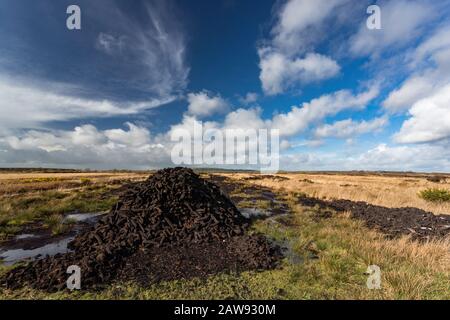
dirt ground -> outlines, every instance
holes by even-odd
[[[182,280],[163,279],[159,284],[143,287],[139,282],[147,283],[148,279],[133,279],[112,285],[99,292],[62,292],[51,294],[30,289],[16,290],[0,290],[0,299],[39,299],[43,298],[66,299],[229,299],[450,299],[450,244],[445,223],[439,224],[442,233],[419,242],[406,232],[398,232],[393,236],[375,224],[380,223],[379,217],[371,216],[371,224],[354,216],[351,212],[306,205],[298,199],[304,196],[322,201],[350,200],[350,206],[359,201],[366,203],[359,206],[358,217],[369,206],[388,208],[410,207],[447,218],[450,213],[450,203],[430,203],[419,197],[418,193],[428,188],[450,189],[450,177],[421,174],[351,173],[284,173],[263,176],[253,173],[217,173],[205,172],[201,176],[219,185],[229,196],[241,212],[253,219],[253,230],[266,236],[283,248],[285,255],[282,265],[275,270],[231,272],[227,270],[219,274],[208,276],[209,269],[201,270],[199,277]],[[18,249],[33,241],[32,248],[40,245],[37,239],[17,239],[21,234],[36,233],[48,242],[72,234],[79,225],[65,223],[61,218],[73,213],[103,212],[109,210],[128,184],[147,179],[149,172],[64,172],[7,172],[0,174],[0,248],[9,244]],[[374,263],[382,268],[382,290],[368,290],[366,286],[366,268]],[[186,270],[195,269],[195,265],[182,259],[177,263],[186,265]],[[395,222],[391,224],[399,230],[421,230],[421,225],[400,229]],[[0,264],[0,275],[13,267]],[[187,252],[186,257],[201,258],[201,254]],[[383,209],[384,222],[390,219],[388,211]],[[167,261],[160,259],[160,265],[166,265]],[[396,215],[402,215],[401,211],[396,211]]]

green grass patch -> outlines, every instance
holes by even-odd
[[[33,183],[50,182],[54,182],[66,180],[64,178],[52,177],[38,177],[40,178],[35,178],[21,179],[20,182],[25,183]]]
[[[261,200],[263,199],[254,200],[248,199],[250,200],[243,200],[238,203],[238,206],[241,208],[254,208],[258,209],[267,210],[271,208],[271,202],[268,200]]]
[[[450,192],[449,190],[433,188],[432,188],[421,191],[419,194],[420,197],[427,201],[434,202],[446,202],[450,201]]]
[[[109,210],[117,200],[117,197],[110,195],[111,188],[99,185],[88,185],[88,186],[67,192],[59,191],[43,191],[32,194],[23,194],[12,196],[6,196],[0,197],[0,241],[15,234],[21,230],[21,226],[34,222],[43,222],[56,234],[62,233],[67,227],[67,222],[62,224],[62,215],[75,212],[85,213],[98,212]]]
[[[55,214],[48,216],[43,219],[44,225],[51,230],[53,235],[58,235],[68,231],[70,228],[75,222],[74,220],[65,220],[63,216],[58,214]]]

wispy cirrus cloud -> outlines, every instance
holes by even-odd
[[[125,12],[119,1],[99,1],[94,2],[81,2],[80,7],[92,9],[82,11],[87,17],[82,21],[92,21],[90,27],[83,29],[83,39],[94,39],[89,46],[85,42],[84,52],[91,58],[86,60],[75,54],[65,61],[66,68],[55,70],[55,61],[47,61],[48,57],[37,50],[40,44],[29,41],[22,45],[27,48],[33,46],[33,52],[39,52],[35,57],[21,56],[21,60],[15,59],[13,54],[21,40],[17,39],[6,44],[5,55],[0,61],[0,111],[3,115],[0,119],[1,128],[16,129],[38,127],[43,127],[47,122],[79,119],[134,115],[146,110],[156,108],[178,99],[186,87],[189,71],[185,59],[185,36],[179,21],[173,18],[176,9],[171,1],[135,2],[141,10],[139,20],[135,15]],[[62,46],[70,45],[71,35],[64,34]],[[94,19],[88,20],[93,13],[101,10],[103,14]],[[64,52],[63,48],[57,46],[56,51]],[[57,28],[56,33],[65,31]],[[55,60],[62,58],[56,55]],[[51,50],[50,57],[55,53]]]

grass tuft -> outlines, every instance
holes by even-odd
[[[434,202],[449,202],[450,200],[450,191],[443,189],[432,188],[421,191],[418,195],[423,199],[427,201]]]

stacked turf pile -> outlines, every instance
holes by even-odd
[[[190,169],[177,168],[161,170],[144,182],[131,186],[109,213],[90,230],[79,235],[68,245],[72,252],[35,261],[26,266],[17,268],[11,271],[2,282],[9,288],[18,288],[26,285],[51,291],[65,289],[68,265],[78,265],[81,269],[83,287],[97,287],[115,280],[156,280],[172,279],[209,274],[226,270],[260,269],[274,267],[279,257],[279,249],[272,247],[262,236],[249,236],[244,234],[248,226],[248,220],[243,217],[231,201],[221,191],[216,185],[202,179]],[[173,261],[179,261],[174,266]]]

